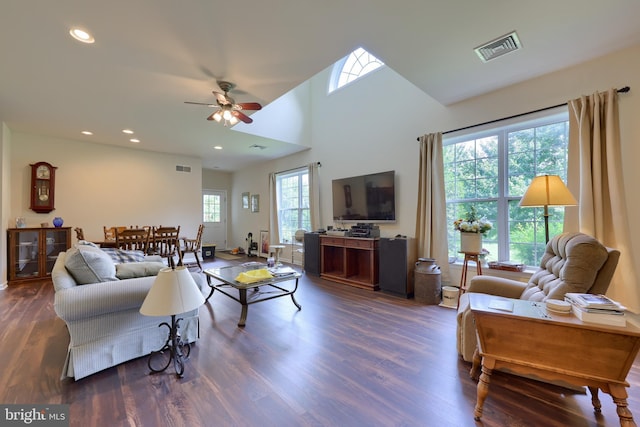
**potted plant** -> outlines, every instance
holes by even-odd
[[[492,223],[483,218],[478,218],[475,207],[472,206],[467,214],[465,218],[461,218],[454,221],[453,225],[455,230],[460,231],[460,251],[466,253],[474,253],[478,254],[482,252],[482,235],[492,229]]]

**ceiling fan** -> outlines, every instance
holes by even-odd
[[[234,88],[235,84],[225,81],[218,81],[217,84],[224,93],[213,91],[212,92],[216,97],[216,104],[185,101],[186,104],[203,105],[218,109],[206,119],[218,122],[224,121],[224,125],[235,125],[239,120],[248,124],[254,121],[240,110],[260,110],[262,107],[258,102],[236,103],[234,99],[227,94]]]

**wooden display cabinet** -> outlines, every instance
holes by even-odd
[[[379,238],[336,237],[332,236],[320,236],[321,256],[321,270],[320,275],[325,279],[366,289],[378,290],[378,248]]]
[[[8,280],[11,285],[26,281],[46,279],[50,278],[52,269],[59,253],[70,249],[71,241],[70,227],[61,227],[59,228],[11,228],[7,230],[8,244],[7,248],[8,260]]]

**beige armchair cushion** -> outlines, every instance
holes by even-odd
[[[534,301],[544,301],[548,299],[563,299],[565,294],[569,292],[584,293],[588,292],[595,282],[598,273],[607,260],[608,256],[607,248],[594,238],[583,233],[564,233],[553,238],[549,243],[541,260],[540,269],[532,275],[528,285],[519,298]]]

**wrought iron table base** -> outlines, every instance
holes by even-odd
[[[166,322],[161,323],[158,327],[165,326],[169,329],[169,335],[164,345],[161,349],[150,353],[148,361],[148,366],[152,373],[158,373],[166,370],[173,360],[176,373],[178,377],[182,378],[184,373],[184,361],[187,360],[190,354],[190,343],[183,343],[178,331],[180,322],[182,318],[176,320],[176,316],[172,315],[171,326]]]

